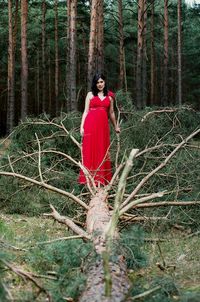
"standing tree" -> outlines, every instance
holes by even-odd
[[[28,66],[27,47],[27,27],[28,7],[28,1],[26,0],[21,0],[21,119],[23,120],[27,116],[28,98]]]
[[[151,56],[151,69],[150,84],[151,82],[150,89],[150,103],[152,106],[155,102],[155,41],[154,23],[154,1],[156,0],[152,0],[151,7],[151,46],[150,50]]]
[[[182,1],[180,0],[178,0],[177,14],[178,22],[178,103],[180,107],[182,104],[182,65],[181,54],[182,50],[181,31],[181,23],[182,19],[181,14],[181,7]]]
[[[67,101],[67,102],[66,106],[68,111],[72,110],[71,109],[70,96],[70,71],[69,73],[70,65],[69,61],[70,47],[70,25],[71,15],[70,8],[71,10],[70,0],[66,0],[67,8],[67,34],[66,45],[67,43],[66,50],[66,80],[65,78],[66,83]]]
[[[7,131],[10,133],[14,125],[14,104],[15,100],[14,89],[14,59],[13,40],[13,34],[12,15],[12,0],[9,0],[8,3],[8,8],[9,28],[9,35],[8,54],[8,96],[7,115]]]
[[[69,42],[69,71],[68,69],[69,75],[69,84],[68,82],[69,87],[69,91],[70,109],[73,111],[77,109],[76,90],[76,33],[77,13],[77,0],[71,0],[70,3],[70,15],[69,36],[70,37]]]
[[[119,25],[119,88],[123,88],[123,87],[125,83],[125,56],[124,43],[124,39],[123,22],[123,15],[122,0],[118,0],[118,7]]]
[[[147,32],[146,28],[147,22],[147,9],[146,0],[144,0],[143,8],[144,6],[143,13],[143,20],[142,37],[143,41],[142,46],[143,44],[142,55],[142,107],[146,106],[147,96],[147,53],[146,36]]]
[[[97,70],[100,72],[104,72],[104,4],[102,0],[99,0],[98,7],[98,17],[97,21],[98,21],[97,29],[97,33],[96,37],[97,39],[96,43],[97,47],[97,59],[96,57],[97,63],[96,62],[97,68]]]
[[[46,2],[47,1],[43,0],[42,5],[42,111],[45,112],[46,110],[46,58],[45,54],[46,38]]]
[[[164,0],[164,61],[163,80],[163,91],[162,104],[166,106],[168,103],[168,68],[169,48],[169,27],[168,8],[168,0]]]
[[[59,88],[59,65],[58,48],[58,0],[55,0],[55,101],[56,113],[58,112],[59,108],[58,100]],[[49,88],[50,90],[50,87]]]
[[[88,78],[87,76],[88,82],[88,89],[90,89],[90,85],[93,75],[95,71],[95,59],[96,41],[96,37],[97,29],[96,31],[97,23],[97,14],[98,4],[98,0],[92,0],[91,3],[91,10],[90,27],[90,31],[89,44],[88,63]]]
[[[143,23],[144,5],[144,0],[139,0],[138,3],[138,22],[137,41],[137,60],[136,79],[136,96],[137,104],[138,108],[142,108],[142,65],[143,47]]]
[[[88,58],[88,78],[87,76],[88,84],[88,89],[90,89],[92,78],[95,72],[97,71],[101,72],[104,68],[104,57],[103,53],[104,41],[104,33],[103,4],[103,0],[92,0],[91,3],[91,8],[90,29],[89,47]]]

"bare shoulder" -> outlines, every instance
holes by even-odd
[[[91,99],[93,96],[92,92],[90,91],[88,92],[86,97],[89,99]]]

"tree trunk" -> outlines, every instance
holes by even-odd
[[[9,0],[8,3],[9,26],[9,35],[8,56],[8,95],[7,116],[7,131],[9,134],[12,130],[14,126],[14,120],[15,116],[14,112],[15,100],[15,59],[16,39],[17,35],[18,19],[18,0],[16,0],[15,5],[14,27],[13,31],[12,12],[12,2],[13,1]]]
[[[91,3],[91,10],[90,29],[89,45],[88,60],[88,78],[87,76],[88,84],[88,90],[90,90],[91,84],[92,79],[95,72],[95,61],[96,43],[97,25],[97,19],[98,13],[97,15],[98,4],[98,0],[92,0]]]
[[[168,104],[168,60],[169,54],[168,55],[169,40],[168,42],[169,36],[169,30],[168,5],[168,0],[164,0],[164,61],[163,80],[163,91],[162,104],[165,106],[169,105]]]
[[[70,88],[70,96],[71,110],[73,111],[77,109],[76,90],[76,31],[77,7],[77,0],[71,0],[70,3],[70,47],[69,60],[70,83],[69,81]]]
[[[47,107],[46,100],[46,58],[45,54],[46,38],[46,2],[47,1],[43,0],[42,5],[42,111],[45,112],[46,112]]]
[[[38,115],[40,112],[40,53],[38,49],[37,53],[36,64],[37,68],[36,66],[36,105],[37,103],[36,108],[37,108],[36,111]]]
[[[97,63],[96,62],[97,69],[99,73],[103,73],[104,71],[104,5],[103,0],[99,0],[98,7],[98,11],[97,9],[98,14],[97,37],[96,35],[97,39],[96,43],[97,47],[97,55],[96,59]]]
[[[138,3],[138,29],[137,52],[137,61],[136,80],[136,96],[137,104],[138,108],[142,108],[142,59],[143,41],[142,31],[143,29],[143,20],[144,4],[144,0],[139,0]]]
[[[51,66],[51,58],[50,41],[50,37],[48,40],[48,104],[49,102],[48,108],[48,112],[53,115],[55,111],[54,104],[52,104],[52,87],[51,89],[52,83]],[[55,87],[56,85],[56,80],[55,82]]]
[[[14,126],[14,104],[15,100],[14,89],[14,59],[13,40],[13,35],[12,16],[12,0],[9,0],[8,3],[8,8],[9,28],[9,35],[8,54],[8,84],[7,82],[8,88],[8,96],[7,115],[7,131],[9,134],[12,130]]]
[[[151,76],[150,83],[151,81],[150,98],[150,103],[151,105],[155,104],[155,53],[154,36],[154,0],[153,0],[151,6]]]
[[[144,0],[143,9],[143,22],[142,35],[143,41],[142,46],[143,44],[142,55],[142,107],[144,107],[146,106],[147,98],[147,62],[147,52],[146,41],[146,37],[147,29],[146,31],[147,21],[147,9],[146,0]]]
[[[79,301],[82,302],[109,302],[114,301],[112,302],[124,301],[129,288],[129,281],[127,275],[125,259],[122,255],[115,255],[116,261],[109,261],[109,270],[111,275],[112,283],[111,297],[105,297],[105,269],[104,256],[106,240],[105,235],[108,224],[110,220],[110,212],[108,207],[107,198],[107,194],[104,190],[100,190],[90,201],[86,224],[87,224],[87,232],[92,235],[95,248],[96,251],[99,256],[99,260],[96,261],[95,265],[91,266],[87,274],[88,276],[86,288],[84,292],[81,296]]]
[[[58,49],[58,0],[55,0],[55,108],[56,106],[55,111],[57,114],[59,110],[58,98],[59,92],[59,66]]]
[[[122,0],[118,0],[118,7],[119,25],[119,87],[117,88],[122,89],[123,89],[125,81],[124,79],[125,77],[125,73],[124,56],[124,40],[123,23],[123,15]]]
[[[178,0],[178,6],[177,10],[178,20],[178,103],[180,107],[182,104],[182,65],[181,54],[182,50],[181,27],[181,23],[182,19],[181,14],[181,9],[182,1],[180,0]]]
[[[70,28],[71,12],[70,13],[71,6],[70,4],[71,0],[67,0],[67,38],[66,45],[67,43],[66,50],[66,88],[67,102],[66,107],[67,111],[71,111],[71,107],[70,92],[70,57],[70,32],[71,32]]]
[[[24,120],[27,115],[28,99],[28,66],[27,47],[27,27],[28,7],[28,1],[26,0],[21,0],[21,119]]]

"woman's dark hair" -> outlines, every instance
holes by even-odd
[[[92,83],[91,89],[94,96],[97,96],[99,91],[98,91],[97,87],[97,83],[99,79],[101,79],[105,81],[105,86],[103,90],[104,96],[107,96],[108,95],[108,91],[105,79],[105,76],[104,75],[100,73],[96,73],[93,78]]]

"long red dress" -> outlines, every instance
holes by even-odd
[[[85,119],[84,126],[84,134],[82,144],[82,163],[89,172],[97,185],[99,183],[105,185],[110,181],[112,177],[110,155],[109,156],[110,140],[110,134],[108,116],[108,112],[110,105],[110,100],[109,96],[114,96],[113,92],[109,92],[107,96],[106,95],[102,101],[98,96],[95,96],[90,100],[89,111]],[[81,169],[79,176],[79,183],[85,184],[87,182],[84,174]]]

